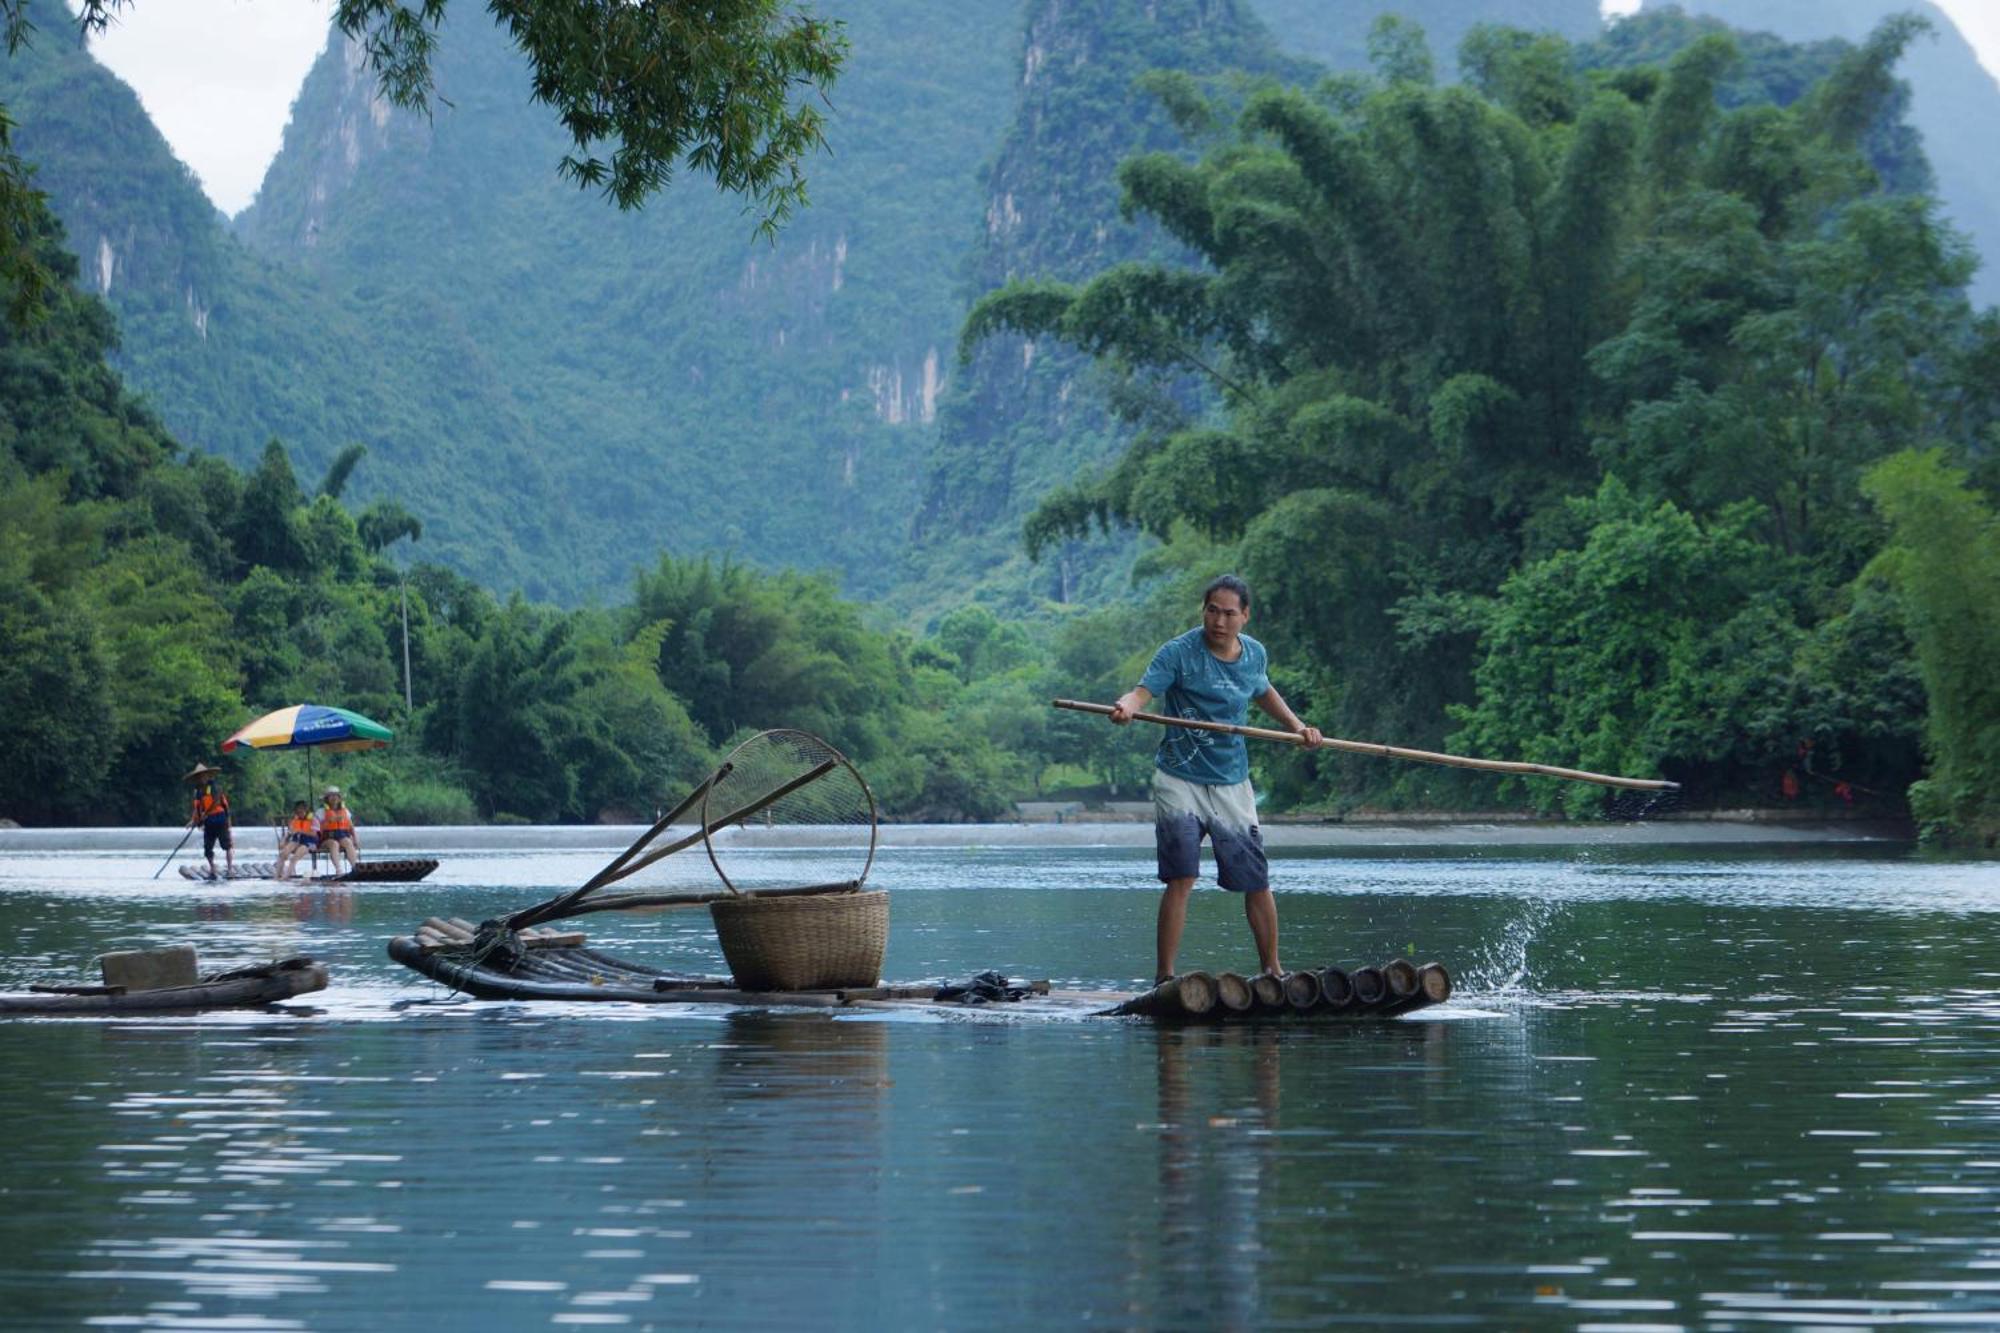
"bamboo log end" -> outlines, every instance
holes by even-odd
[[[1249,981],[1241,975],[1230,972],[1222,972],[1214,975],[1218,1007],[1234,1012],[1246,1012],[1253,1006],[1254,997]]]
[[[1441,963],[1431,962],[1424,965],[1418,972],[1419,991],[1429,1003],[1443,1003],[1449,999],[1453,991],[1453,983],[1448,971]]]
[[[1208,973],[1197,971],[1183,975],[1163,984],[1174,989],[1179,1008],[1190,1017],[1201,1017],[1213,1012],[1218,1002],[1218,991],[1216,979]]]
[[[1384,1002],[1388,994],[1386,981],[1381,970],[1373,967],[1362,967],[1349,974],[1355,1004],[1365,1008],[1372,1008]]]
[[[1318,1006],[1322,999],[1322,989],[1318,975],[1310,971],[1293,971],[1283,978],[1284,999],[1290,1008],[1300,1011],[1306,1011]]]
[[[1401,1000],[1411,998],[1419,992],[1418,971],[1414,964],[1403,958],[1395,958],[1384,964],[1379,969],[1383,977],[1390,1000]]]
[[[1256,1007],[1264,1009],[1281,1009],[1287,1007],[1288,1003],[1284,982],[1280,977],[1269,974],[1261,974],[1249,980]]]

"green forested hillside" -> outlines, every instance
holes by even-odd
[[[1369,35],[1377,19],[1389,14],[1424,29],[1441,74],[1451,74],[1461,41],[1474,26],[1482,23],[1536,32],[1550,32],[1576,42],[1593,38],[1603,25],[1597,0],[1279,0],[1249,0],[1252,7],[1284,50],[1313,59],[1335,71],[1359,71],[1369,69]]]
[[[275,434],[315,468],[353,440],[374,451],[357,492],[404,495],[425,516],[437,556],[495,586],[568,599],[622,587],[632,568],[658,547],[831,570],[865,591],[894,583],[956,320],[964,241],[978,230],[977,168],[1005,120],[1016,16],[1001,6],[874,5],[847,25],[854,50],[832,105],[831,154],[811,166],[812,207],[771,247],[752,238],[755,219],[704,181],[684,180],[632,216],[556,178],[564,140],[546,109],[528,104],[525,67],[483,15],[470,14],[444,34],[433,120],[386,111],[346,43],[331,45],[301,92],[286,146],[233,240],[125,90],[58,31],[43,34],[0,74],[46,188],[124,326],[119,365],[181,436],[246,462]]]
[[[184,814],[177,777],[253,716],[290,704],[333,700],[394,726],[398,738],[387,752],[321,759],[318,773],[346,786],[364,822],[450,822],[484,817],[566,821],[640,817],[679,797],[745,729],[804,725],[829,738],[862,765],[888,817],[992,818],[1049,779],[1091,781],[1133,767],[1133,755],[1096,745],[1060,746],[1037,701],[1047,691],[1098,693],[1119,669],[1115,614],[1081,621],[1043,646],[978,610],[951,615],[926,639],[880,629],[821,577],[653,554],[616,608],[561,609],[495,594],[441,565],[409,562],[426,533],[393,501],[352,512],[340,495],[353,458],[313,490],[276,440],[249,470],[177,443],[107,364],[114,319],[101,300],[68,284],[78,273],[53,217],[41,213],[39,254],[63,280],[45,320],[28,329],[0,322],[0,755],[0,817],[35,824],[170,823]],[[264,824],[305,794],[302,756],[245,752],[224,759],[239,825]],[[1052,748],[1071,762],[1051,773]]]
[[[1166,257],[1192,261],[1184,248],[1144,220],[1121,217],[1115,168],[1128,155],[1182,148],[1161,96],[1141,78],[1159,70],[1224,93],[1248,80],[1310,79],[1314,67],[1282,57],[1246,4],[1174,0],[1140,6],[1127,0],[1039,0],[1028,7],[1014,111],[993,162],[983,171],[987,216],[966,264],[975,296],[1023,275],[1077,278],[1113,262]],[[1020,524],[1040,498],[1075,475],[1116,455],[1127,437],[1105,404],[1106,381],[1072,350],[1044,341],[993,338],[955,365],[945,393],[915,530],[914,576],[958,594],[981,585],[1018,614],[1041,598],[1063,603],[1123,596],[1132,544],[1061,542],[1037,571],[1020,544]]]
[[[832,96],[828,155],[810,164],[811,204],[767,246],[737,202],[690,178],[630,216],[556,178],[562,133],[526,96],[525,73],[503,34],[476,13],[451,22],[436,67],[441,104],[430,121],[384,111],[348,48],[331,46],[306,81],[281,155],[238,231],[263,254],[310,273],[374,326],[413,339],[429,329],[433,307],[477,334],[483,363],[504,368],[510,397],[529,428],[524,451],[547,480],[517,493],[515,520],[485,533],[484,566],[534,565],[548,591],[570,595],[622,585],[632,564],[656,548],[834,570],[854,589],[877,594],[894,583],[956,324],[964,248],[979,226],[978,166],[1000,134],[1011,96],[1017,21],[1009,6],[942,6],[894,0],[846,15],[852,54]],[[454,415],[483,392],[439,365],[431,385],[441,430],[464,430]],[[486,470],[456,484],[507,487],[514,454],[496,449]]]
[[[1278,649],[1287,697],[1339,733],[1684,778],[1712,793],[1766,794],[1817,776],[1841,795],[1898,791],[1919,773],[1923,685],[1932,687],[1932,756],[1973,754],[1940,746],[1937,690],[1996,633],[1995,618],[1945,613],[1942,587],[1883,564],[1885,511],[1913,543],[1916,513],[1959,482],[1937,470],[1862,487],[1872,465],[1901,451],[1941,446],[1964,467],[1990,460],[2000,403],[2000,319],[1976,319],[1963,294],[1973,257],[1925,197],[1896,190],[1869,166],[1870,135],[1898,94],[1891,71],[1914,30],[1891,22],[1786,109],[1720,95],[1745,54],[1727,35],[1708,34],[1661,65],[1594,71],[1564,42],[1501,35],[1480,45],[1463,88],[1439,88],[1408,48],[1384,50],[1372,85],[1258,93],[1196,166],[1157,154],[1122,171],[1130,202],[1203,256],[1207,266],[1125,265],[1076,284],[1022,280],[981,301],[968,332],[1061,339],[1142,380],[1202,375],[1228,410],[1142,433],[1113,468],[1051,497],[1030,526],[1073,539],[1100,522],[1142,527],[1185,567],[1239,565],[1262,588],[1262,634]],[[1305,758],[1270,774],[1294,796],[1448,800],[1462,779]],[[1996,775],[1969,761],[1950,785],[1959,824],[1994,828],[1995,805],[1966,774]],[[1978,496],[1934,505],[1972,533],[1993,521]],[[1594,801],[1594,794],[1553,784],[1532,793],[1545,806]],[[1979,705],[1962,703],[1952,735],[1989,733]],[[1912,645],[1937,644],[1921,682]]]
[[[54,24],[0,65],[0,96],[20,124],[17,140],[82,260],[82,285],[106,299],[118,313],[118,365],[181,440],[247,464],[274,435],[292,442],[304,466],[317,474],[347,442],[364,442],[377,451],[379,467],[363,488],[454,495],[450,505],[422,504],[441,555],[472,565],[490,550],[490,534],[522,510],[521,497],[539,493],[560,512],[561,496],[541,480],[541,460],[514,404],[513,389],[467,326],[436,313],[421,292],[408,294],[410,321],[386,325],[373,321],[339,290],[290,265],[264,260],[233,239],[189,172],[175,160],[129,88],[98,66],[62,27]],[[507,457],[516,488],[456,487],[455,478],[491,474],[494,457]],[[458,424],[448,431],[435,387],[447,383]],[[497,583],[508,587],[513,567],[505,559],[494,564]],[[520,578],[546,595],[554,582]]]
[[[653,548],[831,570],[848,586],[926,620],[976,588],[1008,608],[1120,595],[1134,548],[1059,543],[1032,565],[1018,542],[1021,520],[1052,487],[1115,453],[1123,436],[1103,408],[1109,381],[1053,345],[988,345],[961,371],[953,347],[965,304],[1011,275],[1068,276],[1158,249],[1158,230],[1116,214],[1115,160],[1160,143],[1166,116],[1132,79],[1154,64],[1209,77],[1231,66],[1308,80],[1257,28],[1262,14],[1288,49],[1351,62],[1367,45],[1360,10],[1279,0],[943,7],[904,2],[866,5],[847,17],[855,54],[834,96],[831,156],[814,164],[813,205],[772,248],[751,240],[752,219],[702,180],[683,180],[634,218],[574,190],[554,173],[564,139],[545,109],[527,103],[522,64],[482,16],[468,11],[443,36],[435,119],[387,112],[352,49],[336,43],[312,72],[264,191],[230,237],[124,89],[53,30],[2,68],[27,151],[83,258],[85,278],[120,314],[118,363],[181,438],[246,463],[275,435],[314,473],[350,441],[371,447],[356,495],[405,494],[423,516],[434,557],[494,586],[565,599],[616,591]],[[1569,32],[1587,25],[1589,4],[1430,0],[1408,11],[1450,41],[1478,20],[1513,20]],[[1820,54],[1769,90],[1782,101],[1831,58]],[[1659,59],[1673,46],[1656,43],[1602,59]]]
[[[1599,40],[1577,47],[1577,63],[1582,70],[1614,70],[1666,63],[1683,50],[1709,37],[1726,37],[1738,53],[1716,80],[1715,97],[1721,107],[1735,109],[1764,104],[1788,108],[1807,95],[1851,54],[1854,44],[1838,38],[1790,42],[1764,31],[1737,31],[1713,17],[1691,15],[1674,6],[1633,15],[1611,26]],[[1876,91],[1874,114],[1858,140],[1859,147],[1886,192],[1910,195],[1935,194],[1938,185],[1923,136],[1909,121],[1912,93],[1899,63],[1891,81]]]
[[[1192,151],[1172,128],[1159,90],[1138,80],[1147,68],[1178,70],[1227,103],[1265,77],[1310,85],[1324,70],[1276,55],[1274,47],[1313,55],[1346,70],[1367,68],[1371,26],[1392,10],[1406,25],[1436,25],[1435,49],[1449,55],[1478,22],[1578,36],[1574,59],[1587,68],[1661,62],[1720,26],[1674,14],[1647,14],[1602,36],[1595,0],[1458,0],[1390,6],[1248,0],[1239,5],[1038,4],[1030,7],[1016,115],[987,179],[987,226],[973,254],[974,289],[981,294],[1019,276],[1071,280],[1115,262],[1177,255],[1190,264],[1199,262],[1141,215],[1119,213],[1116,160],[1149,151]],[[1128,401],[1131,427],[1118,423],[1107,400],[1134,387],[1109,365],[1096,371],[1060,342],[1000,336],[969,346],[967,359],[948,385],[916,535],[919,543],[912,574],[958,593],[987,576],[985,595],[1019,612],[1040,597],[1094,599],[1125,569],[1132,541],[1086,542],[1058,534],[1025,569],[1020,525],[1040,500],[1114,455],[1152,418]],[[1838,41],[1795,47],[1768,36],[1745,36],[1742,62],[1718,92],[1724,105],[1794,101],[1850,49]],[[1871,161],[1897,189],[1919,193],[1931,185],[1921,146],[1903,120],[1907,97],[1888,97],[1868,132]],[[1168,391],[1192,402],[1201,390],[1185,382]],[[1164,402],[1165,420],[1181,409]]]
[[[1915,13],[1931,23],[1935,33],[1912,42],[1898,70],[1914,89],[1909,120],[1923,138],[1925,149],[1937,177],[1937,192],[1947,217],[1973,240],[1985,262],[1970,284],[1974,300],[1983,305],[2000,305],[2000,174],[1994,170],[1993,128],[2000,125],[2000,82],[1981,65],[1974,50],[1941,9],[1927,0],[1675,0],[1674,6],[1646,0],[1646,10],[1681,7],[1695,14],[1711,15],[1741,29],[1772,32],[1791,42],[1812,42],[1830,38],[1858,41],[1880,21],[1895,14]]]

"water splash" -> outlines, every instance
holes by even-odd
[[[1552,895],[1519,899],[1505,925],[1491,934],[1462,981],[1463,988],[1491,998],[1518,997],[1531,993],[1531,949],[1565,910],[1565,901]]]

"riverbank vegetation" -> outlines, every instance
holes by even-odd
[[[1392,21],[1378,28],[1375,76],[1259,93],[1231,118],[1185,81],[1166,89],[1201,158],[1149,153],[1120,168],[1127,209],[1156,219],[1202,263],[1118,266],[1080,285],[1020,281],[981,302],[966,326],[968,345],[997,330],[1079,345],[1120,381],[1136,441],[1114,467],[1049,498],[1028,524],[1031,542],[1074,538],[1101,526],[1136,526],[1200,563],[1240,567],[1264,597],[1262,628],[1301,708],[1336,733],[1675,778],[1713,798],[1773,799],[1819,780],[1842,798],[1902,792],[1934,762],[1919,804],[1940,828],[1990,829],[2000,783],[1990,739],[1996,713],[1963,651],[1986,630],[1967,605],[1980,491],[1904,464],[1868,471],[1903,450],[1928,449],[1990,483],[2000,401],[2000,315],[1975,315],[1963,293],[1975,260],[1934,207],[1882,119],[1902,95],[1893,66],[1922,25],[1896,19],[1785,106],[1723,97],[1744,56],[1728,35],[1703,35],[1659,65],[1597,65],[1557,38],[1478,28],[1459,53],[1468,86],[1437,87],[1419,35]],[[1463,807],[1463,779],[1307,760],[1288,773],[1287,797],[1311,803],[1369,800]],[[1594,806],[1595,791],[1532,779],[1521,794],[1545,812]],[[1891,524],[1903,551],[1884,559]]]

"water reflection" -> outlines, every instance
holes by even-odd
[[[1160,1232],[1159,1281],[1149,1282],[1143,1270],[1132,1275],[1135,1291],[1153,1290],[1153,1318],[1166,1323],[1189,1321],[1198,1311],[1206,1316],[1200,1322],[1234,1330],[1259,1323],[1262,1233],[1270,1198],[1264,1186],[1275,1167],[1275,1132],[1279,1125],[1281,1041],[1278,1029],[1188,1029],[1162,1032],[1157,1042],[1159,1176],[1157,1224]],[[1190,1066],[1231,1077],[1195,1086]],[[1219,1050],[1239,1056],[1225,1064],[1214,1059]]]

